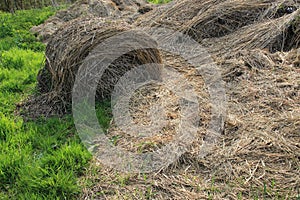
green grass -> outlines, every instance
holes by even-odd
[[[14,15],[0,12],[0,199],[75,199],[81,190],[79,184],[77,184],[78,177],[82,175],[91,157],[90,153],[85,149],[77,135],[71,116],[67,116],[62,119],[54,118],[45,120],[45,119],[25,123],[21,117],[15,116],[14,112],[16,108],[16,104],[24,99],[29,95],[35,92],[36,76],[39,69],[43,66],[44,60],[44,52],[45,46],[36,39],[29,31],[32,26],[40,24],[56,11],[51,8],[46,8],[38,10],[19,11]],[[106,118],[102,117],[101,122],[105,123]]]
[[[7,51],[14,47],[25,49],[29,49],[35,51],[35,52],[40,51],[44,51],[45,45],[37,41],[35,36],[28,31],[32,26],[40,24],[44,22],[47,18],[55,13],[54,9],[49,7],[49,8],[20,11],[17,11],[13,16],[9,13],[5,13],[0,11],[0,51]]]

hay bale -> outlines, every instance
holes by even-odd
[[[78,69],[85,62],[85,59],[95,47],[104,40],[124,31],[129,30],[131,26],[123,21],[109,21],[102,18],[97,18],[92,20],[88,19],[81,19],[75,20],[69,23],[62,29],[56,32],[55,36],[49,42],[46,49],[46,63],[44,68],[39,72],[38,79],[38,89],[41,94],[46,94],[48,103],[55,101],[61,107],[67,107],[71,102],[71,94]],[[97,91],[97,100],[102,100],[108,97],[119,78],[126,72],[136,66],[149,63],[162,63],[158,49],[135,50],[122,56],[116,60],[105,70],[101,80],[100,80]],[[141,43],[141,47],[155,44],[155,42],[145,36],[141,36],[143,40]]]

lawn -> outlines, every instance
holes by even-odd
[[[45,45],[37,41],[34,35],[28,31],[33,26],[43,23],[47,18],[55,13],[54,8],[44,8],[36,10],[18,11],[13,15],[1,12],[0,15],[0,184],[0,199],[75,199],[81,190],[79,184],[77,184],[77,178],[85,172],[85,168],[91,158],[90,153],[85,149],[76,133],[71,116],[67,116],[62,119],[56,118],[46,119],[39,119],[35,121],[24,122],[23,119],[15,114],[17,104],[36,92],[35,88],[37,71],[43,67]]]

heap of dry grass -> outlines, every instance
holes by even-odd
[[[208,38],[204,40],[201,40],[201,42],[204,46],[208,47],[211,54],[218,56],[229,56],[234,54],[242,50],[247,50],[256,49],[256,48],[269,50],[270,52],[283,51],[287,51],[299,47],[299,17],[300,11],[298,10],[291,14],[283,16],[279,18],[255,23],[253,25],[244,27],[232,33],[222,37],[218,38]]]
[[[169,28],[179,29],[183,26],[190,20],[199,14],[204,13],[208,9],[226,0],[196,0],[184,1],[176,0],[164,5],[155,8],[151,11],[145,15],[141,16],[136,20],[135,25],[140,26],[161,26]]]
[[[56,32],[55,36],[49,42],[46,49],[46,60],[45,67],[40,70],[38,77],[38,90],[41,95],[27,106],[27,110],[34,113],[47,115],[47,112],[59,114],[59,115],[67,112],[71,105],[72,91],[78,69],[82,65],[90,61],[84,59],[88,56],[93,57],[91,52],[102,42],[107,39],[130,29],[130,25],[123,21],[116,21],[106,20],[102,18],[96,18],[94,19],[80,19],[71,21],[62,29]],[[158,49],[145,49],[135,50],[124,55],[115,60],[104,72],[98,83],[96,98],[98,100],[102,100],[110,96],[112,90],[120,77],[124,75],[129,70],[139,65],[150,63],[161,63],[161,59]],[[153,46],[157,43],[146,36],[140,36],[141,47],[146,46]],[[47,105],[47,108],[40,108],[44,105]],[[43,109],[46,109],[46,113],[44,113]],[[39,104],[34,101],[38,100]]]
[[[195,90],[198,97],[200,121],[196,139],[187,152],[171,165],[154,173],[142,174],[129,174],[122,173],[94,161],[87,173],[82,179],[85,184],[88,180],[91,184],[83,189],[82,199],[119,199],[123,198],[134,199],[280,199],[299,199],[300,173],[300,90],[299,12],[298,2],[294,2],[291,14],[285,11],[291,5],[289,1],[247,0],[241,1],[187,0],[178,1],[156,8],[137,20],[134,26],[164,26],[184,31],[205,46],[219,66],[225,86],[227,98],[227,113],[223,134],[212,151],[204,158],[199,155],[204,138],[211,119],[211,104],[210,97],[203,79],[192,66],[179,56],[153,49],[131,53],[119,59],[112,66],[112,70],[122,66],[126,68],[117,77],[138,64],[153,62],[163,63],[179,72]],[[70,93],[76,72],[89,53],[99,42],[118,33],[130,29],[129,25],[122,21],[110,22],[104,20],[78,21],[70,23],[66,30],[60,30],[47,47],[47,66],[40,72],[39,79],[40,91],[53,101],[70,102]],[[128,126],[136,125],[145,126],[150,125],[149,110],[155,104],[164,105],[167,124],[147,138],[129,134],[112,122],[107,135],[114,144],[126,151],[139,154],[147,152],[153,152],[168,144],[174,139],[182,118],[177,96],[162,85],[151,85],[151,87],[138,89],[130,101],[130,111],[133,121]],[[99,89],[109,96],[111,91],[115,74],[107,73],[103,83],[109,87]],[[137,63],[131,56],[143,57]]]
[[[152,11],[138,18],[134,24],[137,26],[148,26],[169,28],[178,30],[186,33],[196,40],[201,43],[203,39],[218,38],[226,36],[230,38],[211,41],[216,44],[223,41],[228,41],[228,44],[221,44],[220,47],[227,46],[232,49],[232,43],[236,43],[240,39],[236,36],[242,31],[243,39],[247,39],[246,35],[251,39],[258,40],[262,34],[265,39],[270,37],[270,41],[275,38],[275,40],[279,41],[280,34],[289,35],[293,34],[299,39],[298,32],[292,29],[298,28],[298,24],[291,25],[291,22],[299,15],[294,13],[299,6],[299,2],[295,2],[287,0],[280,0],[276,1],[270,0],[260,0],[248,1],[232,0],[228,1],[202,0],[197,0],[193,1],[175,1],[166,5],[156,8]],[[254,48],[263,48],[260,46],[254,46]],[[241,41],[241,43],[247,43],[248,41]],[[229,35],[234,33],[237,31],[236,35]],[[286,17],[290,15],[294,15],[291,17]],[[249,26],[253,24],[257,26]]]
[[[194,12],[189,1],[183,1],[165,6],[156,10],[165,10],[159,13],[152,12],[154,21],[146,20],[146,25],[174,27],[179,30],[184,30],[206,47],[220,67],[222,78],[226,83],[227,103],[227,116],[225,122],[224,133],[211,153],[204,158],[199,156],[202,140],[205,136],[210,119],[210,105],[209,95],[205,88],[205,83],[187,62],[176,56],[163,53],[163,62],[180,72],[189,82],[193,86],[197,88],[197,94],[201,103],[199,114],[201,120],[196,141],[192,144],[188,152],[181,156],[177,162],[158,172],[147,174],[133,174],[117,173],[113,170],[101,165],[100,170],[90,174],[83,178],[93,182],[93,187],[85,188],[82,198],[93,198],[116,199],[122,198],[137,199],[147,198],[152,199],[292,199],[299,198],[300,174],[300,98],[299,43],[299,9],[291,13],[282,13],[279,6],[283,1],[254,1],[235,1],[241,4],[229,4],[233,1],[226,1],[218,5],[214,4],[208,9]],[[166,145],[173,140],[180,121],[180,110],[176,96],[171,92],[158,85],[152,93],[140,91],[132,100],[133,122],[142,125],[150,123],[147,117],[148,108],[156,104],[165,104],[168,123],[162,130],[151,137],[143,138],[132,136],[121,130],[113,122],[107,136],[114,140],[115,145],[122,147],[124,150],[136,153],[152,152]],[[175,11],[171,10],[178,5],[182,5],[188,19],[169,23],[165,19],[174,17]],[[219,16],[225,21],[224,27],[217,25]],[[216,7],[221,8],[220,5],[227,6],[224,10],[212,12]],[[136,24],[141,26],[143,18],[140,18]],[[199,10],[200,4],[194,4],[194,8]],[[247,15],[247,8],[254,14]],[[203,26],[208,31],[204,35]],[[197,28],[190,32],[193,25]],[[173,12],[168,17],[167,12]],[[145,15],[151,16],[151,12]],[[186,12],[192,10],[190,14]]]
[[[250,25],[258,21],[261,22],[267,19],[271,19],[277,17],[279,17],[278,12],[279,8],[283,5],[281,2],[272,0],[266,1],[259,0],[247,1],[234,0],[232,1],[228,1],[222,2],[213,7],[211,7],[204,12],[198,14],[190,21],[186,25],[188,29],[187,33],[193,37],[200,41],[205,38],[221,37],[240,29],[240,28],[245,26]]]
[[[188,64],[173,56],[164,54],[163,61],[177,69],[188,79],[190,84],[197,88],[197,94],[199,95],[201,123],[198,130],[197,139],[186,153],[175,163],[163,170],[148,174],[135,174],[121,173],[97,163],[98,167],[92,165],[88,175],[82,179],[92,181],[93,187],[85,188],[81,198],[93,198],[116,199],[126,197],[130,199],[142,199],[150,195],[150,199],[251,199],[259,198],[274,199],[296,199],[299,195],[298,191],[300,182],[300,134],[300,93],[299,52],[295,50],[285,53],[279,52],[272,54],[260,49],[242,51],[233,58],[228,60],[218,60],[226,86],[228,102],[224,133],[212,152],[204,158],[199,156],[200,148],[210,120],[210,105],[209,95],[205,88],[204,82]],[[169,91],[162,87],[157,87],[152,93],[139,91],[133,100],[132,105],[134,123],[147,124],[149,119],[145,117],[149,107],[157,103],[165,104],[168,123],[161,131],[156,133],[151,137],[142,138],[126,134],[112,123],[107,136],[114,140],[115,145],[133,153],[143,153],[156,151],[173,140],[180,120],[180,110],[176,96]]]
[[[63,27],[66,22],[73,20],[80,17],[107,17],[111,16],[115,17],[120,15],[118,8],[114,3],[109,0],[90,0],[92,1],[85,0],[77,1],[68,8],[57,12],[56,15],[51,17],[42,24],[41,25],[32,27],[31,31],[39,36],[40,40],[46,43],[48,42],[50,38],[59,28]]]
[[[146,0],[112,0],[113,4],[114,2],[116,6],[117,6],[120,11],[135,11],[135,12],[139,10],[140,8],[145,6],[149,6],[149,5]]]
[[[137,17],[141,14],[143,14],[151,10],[153,7],[144,0],[134,0],[136,1],[128,0],[79,0],[66,9],[58,11],[55,16],[51,17],[44,23],[38,26],[34,26],[31,31],[39,36],[40,40],[46,43],[50,40],[51,36],[59,29],[65,26],[65,23],[76,19],[85,17],[86,18],[108,18],[112,20],[121,18],[129,23],[131,23]]]

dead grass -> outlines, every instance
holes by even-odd
[[[145,0],[78,0],[67,9],[63,10],[57,12],[55,16],[51,17],[44,23],[38,26],[34,26],[31,31],[39,36],[40,40],[45,43],[48,43],[53,34],[59,29],[64,27],[65,23],[79,18],[107,18],[112,20],[121,18],[128,23],[132,23],[139,15],[146,13],[152,10],[152,5],[147,3]]]
[[[154,173],[144,174],[129,174],[121,173],[93,161],[85,176],[80,181],[84,187],[81,199],[278,199],[299,199],[300,178],[300,84],[299,19],[300,13],[298,1],[292,4],[293,12],[289,14],[286,10],[292,1],[240,1],[189,0],[179,1],[158,7],[138,19],[132,26],[164,26],[186,32],[201,44],[206,47],[220,68],[226,89],[227,101],[227,113],[223,135],[211,153],[202,159],[198,154],[210,120],[211,106],[205,83],[189,64],[177,56],[154,50],[146,61],[160,61],[178,71],[195,87],[200,107],[199,113],[201,120],[196,141],[190,146],[189,151],[184,154],[174,163],[166,168]],[[130,135],[117,128],[113,120],[107,136],[114,140],[114,144],[134,153],[141,153],[154,151],[169,143],[174,137],[180,118],[177,98],[172,92],[161,86],[157,85],[144,90],[137,91],[131,102],[131,113],[136,124],[150,124],[147,112],[152,104],[165,104],[168,123],[162,130],[151,137],[141,138]],[[90,33],[74,41],[73,30],[81,30],[86,23],[79,21],[70,25],[72,31],[61,31],[48,45],[47,53],[48,59],[45,69],[60,69],[71,64],[77,66],[90,51],[81,51],[80,46],[84,46],[87,50],[94,47],[89,43],[92,38]],[[72,83],[65,72],[64,76],[50,74],[53,83],[51,87],[42,86],[47,94],[51,90],[63,92],[56,97],[64,97],[65,91],[70,91]],[[103,39],[130,27],[122,22],[108,23],[104,21],[93,29]],[[40,75],[40,83],[45,83],[47,78]],[[63,48],[66,44],[70,44],[70,49]]]
[[[183,63],[180,64],[181,73],[188,77],[192,83],[203,89],[198,91],[202,98],[200,114],[202,118],[198,133],[198,140],[194,142],[189,151],[180,157],[178,161],[167,168],[157,172],[148,174],[125,174],[119,173],[100,164],[101,168],[91,165],[100,171],[84,176],[82,181],[92,181],[92,187],[85,188],[82,198],[111,199],[258,199],[262,198],[269,199],[295,199],[299,197],[300,153],[300,131],[299,70],[289,58],[295,56],[296,51],[271,54],[261,50],[242,52],[239,56],[230,60],[220,60],[218,64],[222,67],[223,78],[226,82],[226,88],[228,100],[228,110],[224,133],[214,151],[204,159],[199,157],[199,151],[210,117],[209,96],[203,88],[204,84],[202,79],[191,72],[188,66],[184,67]],[[107,137],[118,136],[115,144],[131,152],[142,153],[156,150],[171,141],[176,131],[170,126],[165,128],[163,133],[157,133],[155,138],[148,138],[140,140],[121,131],[112,126]],[[170,125],[176,126],[176,112],[169,112],[175,118],[169,118]],[[172,101],[168,101],[169,106],[176,104],[176,98],[172,98]],[[142,102],[133,109],[145,108]],[[257,55],[265,56],[265,59],[257,59]],[[166,99],[170,94],[166,94],[161,98]],[[139,121],[139,123],[143,123],[142,116]],[[164,57],[164,63],[169,58]]]

